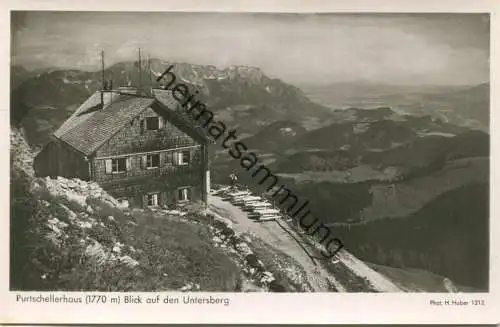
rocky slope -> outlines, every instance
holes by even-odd
[[[215,214],[206,214],[198,207],[175,210],[157,209],[153,210],[131,209],[116,200],[97,184],[76,179],[56,178],[34,178],[30,169],[31,151],[20,132],[13,129],[11,138],[13,155],[11,190],[11,234],[12,250],[11,254],[12,288],[26,290],[76,290],[131,291],[173,290],[184,291],[271,291],[278,292],[317,291],[302,263],[285,252],[267,245],[268,240],[255,238],[253,234],[243,231],[228,218]],[[384,291],[387,287],[376,284],[372,287],[358,288],[367,283],[365,279],[377,274],[370,269],[368,274],[360,272],[362,277],[349,273],[351,268],[336,266],[332,272],[324,271],[324,275],[335,281],[335,274],[339,274],[344,286],[336,281],[332,286],[324,285],[322,291]],[[347,262],[357,262],[355,258]]]
[[[10,132],[11,160],[11,169],[17,171],[21,171],[29,176],[34,176],[34,172],[33,165],[34,156],[32,151],[26,140],[22,129],[12,128]]]
[[[304,285],[271,271],[254,252],[251,240],[233,230],[229,222],[205,214],[201,207],[194,204],[181,210],[169,210],[158,208],[153,210],[131,209],[114,199],[96,183],[64,178],[34,178],[30,164],[32,157],[31,151],[19,130],[12,129],[11,142],[12,155],[11,180],[11,285],[12,289],[35,290],[158,291],[163,290],[196,291],[305,291]]]

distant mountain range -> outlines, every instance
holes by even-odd
[[[240,133],[252,134],[257,130],[278,120],[289,120],[314,126],[321,125],[329,116],[329,109],[310,101],[301,90],[278,79],[269,78],[258,68],[235,66],[220,70],[212,66],[204,66],[181,63],[177,64],[154,59],[150,63],[150,70],[145,70],[146,66],[143,62],[142,85],[160,86],[154,80],[156,76],[162,73],[169,65],[174,64],[173,71],[179,80],[200,91],[198,99],[202,100],[230,127],[237,127]],[[29,73],[21,67],[14,67],[12,71],[12,85],[17,86],[12,90],[11,103],[11,117],[14,124],[22,123],[26,130],[29,143],[41,144],[47,140],[47,136],[67,118],[88,96],[101,87],[102,71],[91,72],[78,70],[51,70],[39,73]],[[139,85],[138,62],[125,62],[113,65],[104,71],[106,80],[112,80],[114,86]]]
[[[58,70],[54,68],[46,68],[27,71],[23,66],[17,65],[13,65],[15,66],[11,66],[11,90],[14,90],[16,88],[25,81],[32,77],[39,75],[42,73],[51,71],[52,70]]]
[[[333,109],[343,109],[351,107],[364,108],[373,108],[373,106],[389,106],[400,114],[425,115],[430,115],[435,118],[454,124],[489,131],[489,101],[490,87],[488,82],[477,85],[465,86],[417,86],[395,85],[378,85],[362,83],[337,83],[324,85],[305,85],[301,87],[310,98]]]

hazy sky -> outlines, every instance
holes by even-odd
[[[487,14],[257,14],[211,13],[139,13],[69,12],[17,12],[12,15],[12,61],[29,69],[48,67],[66,67],[96,70],[100,68],[99,53],[102,48],[105,52],[107,66],[119,61],[136,59],[139,47],[154,57],[170,61],[213,65],[222,68],[232,65],[259,66],[266,74],[293,83],[322,83],[356,81],[396,84],[474,84],[489,80],[489,18]]]

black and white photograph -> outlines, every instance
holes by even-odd
[[[95,11],[10,11],[10,291],[65,292],[64,301],[71,303],[73,292],[180,292],[172,301],[228,304],[222,293],[489,293],[490,286],[490,14],[486,12],[465,13],[271,12]],[[18,303],[32,301],[30,293],[21,293]]]

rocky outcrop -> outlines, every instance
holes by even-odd
[[[35,193],[47,192],[49,196],[45,195],[46,200],[39,200],[40,205],[49,209],[49,214],[46,218],[46,224],[48,231],[44,237],[58,247],[62,245],[66,239],[73,238],[72,242],[80,245],[86,257],[97,265],[108,265],[123,264],[130,267],[136,267],[140,263],[131,257],[134,251],[117,240],[113,240],[112,244],[103,244],[96,235],[100,234],[102,230],[112,230],[117,223],[114,217],[110,215],[103,218],[98,206],[106,205],[118,209],[120,203],[106,192],[96,183],[73,179],[68,179],[60,177],[53,179],[47,177],[43,179],[35,179],[32,184],[31,190]]]
[[[119,208],[123,207],[122,203],[118,201],[101,188],[96,182],[88,182],[77,179],[67,179],[59,176],[55,180],[48,177],[39,180],[35,183],[35,187],[40,186],[41,183],[49,192],[51,194],[56,197],[64,197],[79,204],[87,209],[89,214],[92,214],[92,208],[87,205],[87,199],[92,198],[99,199],[115,207]]]
[[[14,170],[22,171],[29,176],[34,176],[33,163],[34,156],[32,150],[28,144],[21,129],[11,128],[10,135],[10,143],[11,165],[11,169]]]
[[[264,287],[273,292],[278,290],[285,289],[276,278],[273,273],[267,270],[264,264],[252,250],[250,245],[252,240],[248,237],[243,235],[240,235],[233,230],[231,222],[217,217],[213,213],[209,213],[208,216],[213,222],[209,228],[214,233],[213,241],[215,246],[223,249],[230,253],[238,262],[246,276],[253,281],[259,286]]]

